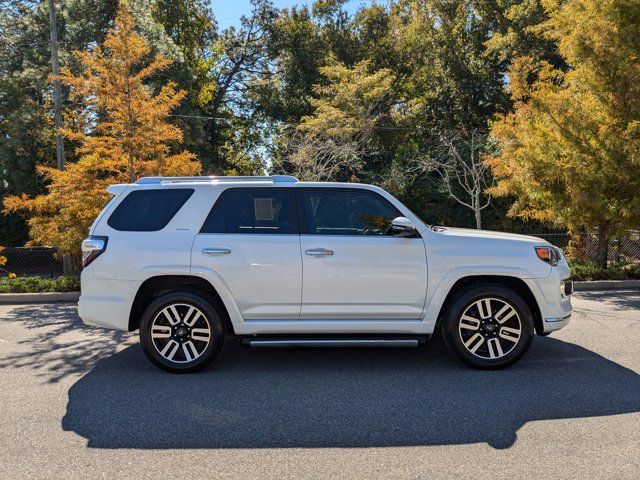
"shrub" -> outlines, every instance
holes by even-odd
[[[577,281],[602,280],[640,279],[640,264],[636,263],[630,264],[613,264],[605,268],[599,266],[594,263],[571,263],[572,278]]]
[[[29,293],[52,292],[68,292],[80,290],[80,281],[78,277],[66,276],[50,279],[45,279],[38,277],[4,278],[0,278],[0,293]]]

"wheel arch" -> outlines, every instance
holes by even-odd
[[[145,309],[152,300],[163,294],[173,291],[185,291],[195,293],[202,296],[213,304],[221,315],[225,333],[233,335],[234,333],[233,324],[230,318],[229,312],[218,291],[211,283],[202,277],[189,275],[159,275],[150,277],[143,282],[138,289],[134,298],[129,316],[128,327],[128,331],[134,331],[139,328],[140,320]]]
[[[514,291],[521,296],[530,309],[533,315],[535,330],[538,335],[543,333],[543,325],[541,312],[535,296],[527,284],[520,278],[514,276],[502,275],[469,275],[458,279],[452,286],[440,307],[437,316],[437,323],[441,321],[443,315],[447,310],[459,292],[478,285],[487,284],[497,284]]]

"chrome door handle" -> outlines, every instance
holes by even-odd
[[[305,250],[305,255],[310,256],[331,256],[335,253],[333,251],[328,249],[322,248],[311,248],[313,249],[309,249]]]
[[[230,254],[232,250],[226,247],[207,247],[202,250],[202,254],[206,256],[214,256]]]

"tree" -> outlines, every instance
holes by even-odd
[[[381,70],[371,73],[368,62],[360,62],[351,69],[339,63],[321,68],[320,72],[329,82],[325,85],[317,85],[313,88],[319,97],[311,100],[314,110],[313,114],[303,117],[294,134],[288,141],[288,148],[279,168],[295,174],[306,180],[357,180],[363,176],[367,158],[375,154],[377,149],[375,135],[377,127],[389,117],[392,100],[392,86],[394,78],[389,70]]]
[[[640,86],[640,45],[637,40],[640,29],[640,0],[569,0],[561,4],[548,2],[550,17],[538,30],[558,43],[559,52],[571,68],[566,73],[545,62],[537,63],[527,56],[519,59],[511,66],[510,87],[515,103],[514,112],[499,117],[492,127],[492,134],[501,148],[500,154],[489,162],[499,182],[492,192],[496,195],[516,195],[517,199],[509,211],[510,215],[567,225],[572,232],[577,232],[582,226],[597,227],[599,232],[598,264],[606,267],[608,238],[617,231],[631,227],[636,228],[640,222]]]
[[[267,26],[275,20],[276,11],[269,0],[251,0],[252,9],[250,16],[241,16],[239,28],[229,27],[222,32],[216,42],[215,46],[219,57],[212,67],[213,89],[211,98],[206,107],[208,116],[207,139],[211,148],[208,163],[214,170],[237,169],[243,166],[232,161],[236,155],[234,150],[250,148],[251,144],[245,145],[237,141],[253,137],[255,132],[237,137],[235,132],[238,127],[245,130],[260,127],[257,119],[251,118],[250,126],[237,117],[251,117],[253,113],[246,108],[246,99],[249,95],[249,84],[268,74],[266,49],[268,36]],[[254,157],[244,154],[240,163],[250,161]],[[252,167],[260,170],[261,164]]]
[[[31,196],[43,193],[45,184],[36,172],[36,165],[55,164],[55,125],[52,105],[53,83],[51,79],[51,55],[49,2],[44,0],[0,0],[0,201],[7,195],[25,193]],[[55,0],[60,63],[75,68],[75,59],[70,52],[103,42],[108,29],[113,24],[118,0]],[[177,59],[180,54],[160,24],[154,22],[149,13],[149,0],[129,0],[139,31],[150,43],[154,50]],[[18,215],[0,215],[0,242],[10,246],[23,245],[29,235],[24,219]],[[77,161],[72,145],[66,145],[65,162]],[[62,88],[62,109],[70,107],[66,88]]]
[[[544,0],[480,0],[479,5],[480,15],[490,21],[492,25],[492,33],[486,43],[487,48],[486,55],[495,55],[502,65],[505,71],[511,62],[516,58],[525,56],[532,57],[538,61],[545,60],[557,68],[566,69],[567,65],[559,54],[556,42],[552,39],[539,34],[538,27],[549,19],[549,13]]]
[[[70,88],[71,99],[80,107],[66,113],[68,126],[63,132],[66,138],[77,143],[76,153],[80,159],[62,171],[45,165],[38,167],[38,171],[49,182],[46,194],[30,198],[25,195],[5,198],[5,212],[25,211],[30,214],[29,224],[31,243],[55,246],[60,254],[78,257],[80,243],[87,233],[89,227],[109,197],[105,190],[109,184],[135,181],[137,177],[144,175],[190,175],[198,172],[200,168],[193,155],[185,151],[175,154],[171,154],[171,144],[181,141],[182,135],[178,128],[168,123],[167,116],[180,102],[186,92],[175,90],[175,84],[171,83],[161,87],[157,93],[151,93],[144,82],[155,73],[167,67],[171,61],[159,54],[147,61],[150,50],[148,42],[134,31],[133,17],[123,8],[118,14],[114,26],[109,32],[102,47],[98,46],[89,51],[73,52],[80,66],[80,74],[74,74],[67,66],[61,69],[61,81]]]
[[[443,131],[438,144],[429,155],[418,162],[418,167],[421,171],[430,172],[436,172],[442,179],[448,195],[461,205],[472,210],[474,214],[477,230],[482,228],[481,212],[491,204],[491,194],[486,191],[492,184],[492,178],[484,159],[488,149],[488,142],[486,136],[475,130],[470,132],[448,131]]]

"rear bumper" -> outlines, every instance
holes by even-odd
[[[78,305],[78,314],[85,324],[119,330],[128,331],[129,318],[134,297],[137,290],[137,282],[117,280],[96,280],[92,272],[84,270],[81,275],[81,294]]]

